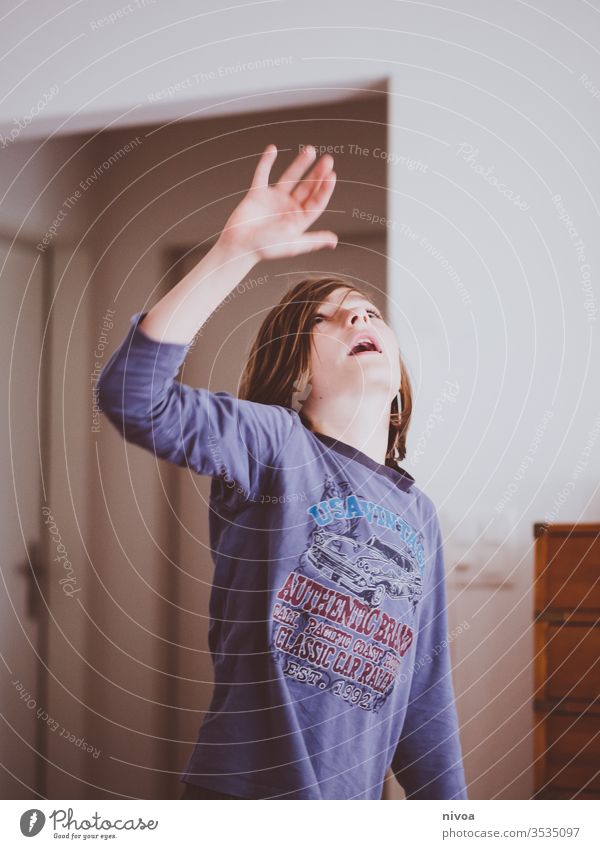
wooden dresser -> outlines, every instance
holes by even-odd
[[[534,718],[535,798],[554,799],[600,799],[600,524],[556,524],[538,523],[534,525],[535,547],[535,607]]]

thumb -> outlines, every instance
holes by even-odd
[[[299,238],[290,244],[290,249],[294,252],[290,255],[295,255],[314,251],[326,248],[336,249],[338,241],[338,237],[333,231],[316,231],[305,233]]]

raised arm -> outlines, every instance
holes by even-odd
[[[295,255],[337,245],[337,235],[330,231],[305,232],[324,211],[334,189],[336,176],[333,170],[333,157],[326,155],[320,158],[304,178],[304,173],[314,160],[316,154],[313,146],[304,147],[273,186],[269,185],[269,175],[277,154],[277,148],[272,144],[266,147],[257,165],[250,188],[229,218],[216,244],[191,271],[148,312],[141,325],[142,330],[157,341],[188,344],[216,308],[258,261]]]
[[[299,179],[314,158],[314,150],[298,155],[274,187],[268,187],[268,175],[276,154],[274,146],[267,147],[258,164],[251,189],[231,215],[215,247],[149,312],[133,314],[128,334],[102,370],[97,383],[100,408],[126,440],[148,450],[163,459],[217,479],[213,492],[217,495],[220,480],[222,499],[233,507],[243,501],[263,498],[269,471],[290,436],[295,421],[293,412],[284,407],[241,400],[228,393],[192,387],[175,380],[194,335],[221,301],[259,259],[311,251],[329,244],[335,246],[336,234],[304,232],[326,206],[336,179],[331,171],[332,157],[322,157],[305,179]]]

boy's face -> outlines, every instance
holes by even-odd
[[[386,323],[375,305],[358,293],[341,287],[332,292],[318,308],[312,318],[312,336],[310,378],[312,400],[330,399],[336,396],[355,395],[358,404],[363,399],[386,394],[390,403],[397,393],[400,385],[400,374],[399,347],[394,331]],[[378,350],[350,352],[360,336],[371,336]]]

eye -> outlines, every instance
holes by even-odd
[[[326,317],[320,314],[315,314],[312,318],[312,323],[315,323],[317,319],[323,319]]]
[[[376,318],[381,319],[382,319],[382,317],[380,313],[376,310],[372,309],[370,309],[366,312],[373,314]]]

